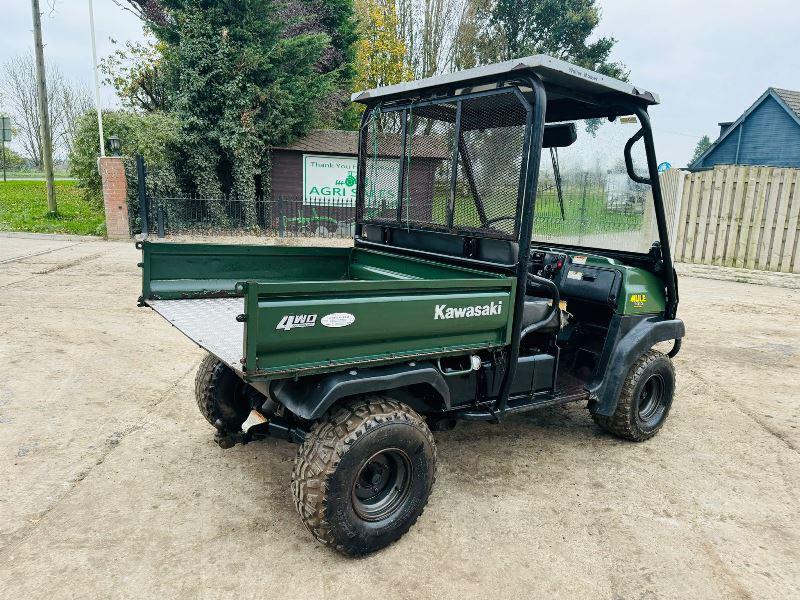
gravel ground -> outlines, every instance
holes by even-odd
[[[193,404],[193,376],[203,353],[151,311],[135,307],[140,285],[134,244],[69,239],[0,237],[0,588],[3,598],[486,598],[553,597],[576,598],[800,598],[800,385],[799,286],[779,287],[683,276],[680,314],[689,334],[677,359],[678,390],[670,420],[658,436],[645,444],[624,443],[600,432],[580,405],[554,408],[509,419],[502,427],[469,422],[436,436],[440,459],[439,477],[425,515],[403,540],[368,558],[347,559],[315,543],[294,511],[288,485],[295,447],[274,439],[224,451],[213,443],[211,431]]]

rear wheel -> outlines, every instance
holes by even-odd
[[[214,356],[209,354],[202,361],[197,372],[195,382],[195,391],[197,403],[201,413],[209,423],[215,426],[219,420],[227,431],[239,431],[250,410],[250,404],[245,394],[245,383],[234,373],[232,369]]]
[[[299,450],[292,477],[292,488],[296,507],[305,525],[318,540],[346,554],[365,554],[382,548],[401,537],[414,524],[426,505],[435,478],[436,456],[435,442],[423,418],[405,404],[383,397],[371,397],[336,408],[313,427]]]
[[[651,438],[661,429],[668,415],[672,403],[675,386],[675,372],[670,358],[661,352],[651,350],[645,353],[633,364],[625,381],[614,414],[610,416],[593,414],[593,419],[603,429],[619,437],[633,441],[643,441]]]

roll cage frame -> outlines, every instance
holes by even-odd
[[[357,215],[364,216],[365,172],[366,168],[368,127],[371,110],[378,106],[387,110],[402,111],[401,135],[403,159],[407,151],[406,127],[410,107],[445,102],[456,102],[455,141],[452,157],[450,191],[448,199],[448,229],[453,228],[456,171],[458,164],[461,135],[461,107],[464,100],[500,93],[514,93],[526,111],[522,158],[515,227],[517,234],[516,260],[508,261],[479,260],[471,256],[468,249],[480,235],[470,231],[460,234],[466,256],[421,248],[391,246],[391,227],[384,227],[380,243],[366,238],[364,218],[359,217],[356,224],[354,242],[356,246],[379,246],[386,250],[428,257],[447,262],[458,262],[507,272],[516,278],[512,335],[506,357],[500,393],[491,412],[498,419],[506,411],[520,353],[520,344],[523,334],[521,324],[526,293],[530,283],[551,288],[553,282],[529,274],[534,212],[548,105],[548,87],[559,94],[582,103],[593,105],[609,120],[628,115],[635,115],[642,126],[625,144],[624,156],[627,173],[633,181],[651,186],[660,247],[648,255],[580,247],[575,247],[638,262],[648,263],[663,276],[666,293],[666,306],[663,319],[675,319],[678,302],[678,294],[661,187],[659,180],[652,129],[646,102],[614,97],[610,101],[599,96],[582,93],[572,93],[568,88],[545,85],[540,77],[532,70],[520,70],[512,74],[496,75],[466,82],[457,81],[429,90],[423,94],[411,91],[399,93],[388,101],[361,99],[366,106],[362,116],[359,131],[356,195]],[[643,138],[648,170],[647,177],[635,173],[631,154],[632,146]],[[405,160],[400,160],[398,202],[398,222],[402,209]],[[578,111],[571,115],[567,112],[558,113],[558,122],[588,117]],[[458,94],[459,90],[492,84],[495,88]],[[476,206],[481,221],[485,223],[485,214],[480,206]],[[531,93],[522,93],[521,87],[529,88]],[[419,227],[421,236],[428,232]],[[598,110],[587,112],[594,115]]]

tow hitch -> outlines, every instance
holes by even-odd
[[[283,418],[274,416],[269,419],[254,409],[242,425],[242,430],[238,432],[227,430],[221,420],[216,421],[215,426],[217,430],[213,439],[222,449],[227,449],[239,444],[244,444],[269,437],[284,439],[298,444],[303,442],[305,438],[305,431],[297,427],[293,427],[289,421]]]

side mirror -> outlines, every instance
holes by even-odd
[[[577,131],[575,123],[564,123],[560,124],[549,124],[545,125],[542,145],[544,148],[567,147],[574,143],[577,139]]]

